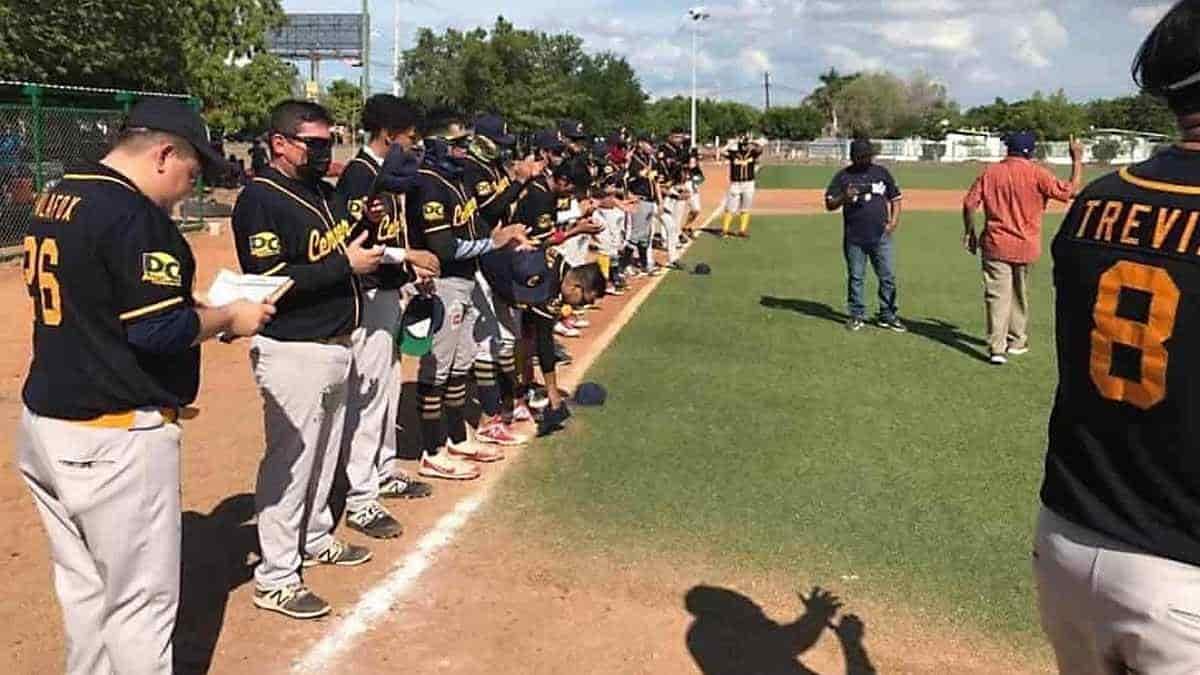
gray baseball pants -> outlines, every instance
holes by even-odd
[[[17,442],[17,461],[23,477],[32,494],[49,539],[55,588],[62,609],[66,639],[66,672],[70,675],[133,675],[172,673],[172,639],[179,597],[181,534],[180,489],[180,427],[153,410],[137,411],[129,428],[101,428],[39,416],[26,409],[22,415]]]
[[[401,398],[402,380],[398,361],[395,356],[395,331],[401,315],[400,290],[374,289],[364,293],[361,326],[352,333],[352,348],[354,363],[349,385],[343,450],[346,454],[346,471],[349,484],[346,506],[350,512],[364,508],[378,499],[379,485],[390,476],[398,454],[394,417]]]
[[[314,342],[285,342],[259,336],[253,338],[250,355],[254,375],[263,398],[266,450],[258,471],[255,500],[262,560],[254,571],[258,588],[271,590],[299,583],[302,551],[316,557],[333,543],[334,518],[328,503],[342,445],[346,407],[347,383],[353,361],[348,339],[343,345]]]

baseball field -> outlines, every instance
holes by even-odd
[[[979,163],[965,163],[947,164],[928,162],[879,162],[890,170],[902,189],[961,191],[968,189],[984,165]],[[831,177],[839,167],[832,164],[776,164],[764,167],[758,181],[759,188],[767,190],[798,189],[826,189]],[[1085,171],[1085,182],[1099,177],[1116,169],[1103,166],[1086,166]],[[1070,176],[1070,166],[1050,166],[1062,179]]]
[[[712,276],[673,273],[625,297],[606,299],[585,338],[566,342],[576,358],[565,379],[600,381],[611,393],[605,408],[579,409],[570,432],[522,450],[474,484],[437,486],[433,499],[392,505],[407,531],[399,541],[370,543],[377,557],[362,569],[313,569],[305,578],[336,606],[328,619],[297,623],[251,607],[249,573],[256,558],[252,513],[254,472],[262,452],[262,406],[250,375],[245,344],[207,346],[199,414],[184,424],[184,585],[179,632],[180,672],[249,673],[320,672],[388,673],[411,668],[437,673],[716,673],[739,654],[759,654],[763,673],[1048,673],[1049,657],[1038,632],[1027,559],[1053,378],[1049,264],[1036,268],[1031,353],[1001,370],[984,363],[982,290],[977,260],[960,251],[957,206],[968,182],[955,170],[909,200],[898,242],[899,307],[911,333],[845,332],[840,216],[809,214],[801,192],[760,192],[772,215],[756,217],[750,241],[700,237],[684,260],[712,266]],[[0,470],[0,517],[11,529],[0,545],[0,672],[53,672],[61,664],[61,631],[42,526],[12,463],[12,438],[5,437]],[[22,309],[0,329],[0,419],[15,429],[29,347],[27,305],[19,267],[0,268],[0,301]],[[235,265],[226,233],[192,236],[204,287],[219,267]],[[713,208],[726,185],[721,168],[710,168],[705,207]]]

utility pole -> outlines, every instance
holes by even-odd
[[[400,19],[401,13],[401,0],[395,0],[394,26],[393,27],[394,36],[393,59],[393,66],[391,75],[393,96],[400,96],[400,85],[398,77],[400,65],[400,53],[401,23]]]
[[[769,72],[764,72],[764,84],[765,106],[765,110],[769,110],[771,106],[770,91],[770,76]]]
[[[704,7],[695,7],[688,10],[688,15],[692,23],[692,82],[690,120],[690,130],[692,143],[699,145],[698,132],[697,128],[698,124],[697,83],[698,35],[700,24],[711,16]]]
[[[362,84],[361,89],[364,102],[370,95],[371,80],[370,77],[370,67],[371,51],[370,47],[371,31],[370,19],[369,0],[362,0],[362,40],[363,44],[362,63]]]

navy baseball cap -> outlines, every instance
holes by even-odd
[[[553,278],[546,258],[547,252],[540,250],[532,251],[518,251],[513,253],[513,285],[512,289],[513,299],[518,303],[534,305],[543,304],[551,299]]]
[[[1004,142],[1008,149],[1010,155],[1013,155],[1028,158],[1033,156],[1036,146],[1036,135],[1032,132],[1026,131],[1009,134],[1003,138]]]
[[[539,149],[555,151],[560,151],[566,147],[558,132],[551,130],[543,130],[534,133],[533,143],[534,147]]]
[[[508,128],[507,124],[503,118],[497,115],[485,115],[478,118],[474,124],[474,131],[476,135],[480,135],[486,137],[501,146],[513,146],[516,142],[516,137],[508,132]]]
[[[583,123],[576,120],[562,120],[559,124],[559,128],[561,135],[565,138],[575,140],[584,139],[589,136],[585,131]]]
[[[194,147],[207,174],[221,173],[231,168],[223,156],[213,148],[207,127],[199,113],[180,99],[168,98],[146,98],[137,103],[130,111],[124,125],[126,129],[144,129],[168,133],[180,137]]]
[[[574,395],[574,399],[577,404],[584,406],[602,406],[606,402],[607,396],[607,391],[602,385],[592,382],[585,382],[578,386]]]
[[[851,159],[856,159],[874,157],[876,154],[874,146],[870,140],[866,139],[855,139],[850,146],[850,155]]]

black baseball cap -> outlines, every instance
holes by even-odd
[[[559,124],[559,128],[561,135],[565,138],[574,140],[585,139],[589,135],[585,132],[583,123],[576,120],[562,120]]]
[[[509,133],[507,124],[503,118],[497,115],[485,115],[478,118],[474,124],[474,133],[487,138],[501,146],[511,146],[515,144],[516,140],[515,136]]]
[[[877,154],[873,144],[869,139],[854,139],[850,146],[850,155],[851,159],[856,159],[873,157]]]
[[[125,129],[144,129],[168,133],[180,137],[194,147],[207,174],[223,173],[230,167],[223,156],[212,146],[207,126],[198,112],[180,99],[164,98],[148,98],[140,101],[130,110],[125,122]]]
[[[513,276],[511,289],[514,300],[518,303],[533,305],[538,305],[548,302],[553,294],[553,278],[544,250],[514,252],[512,263]]]
[[[551,130],[543,130],[535,133],[533,139],[534,148],[553,151],[560,151],[564,149],[565,145],[558,132]]]

